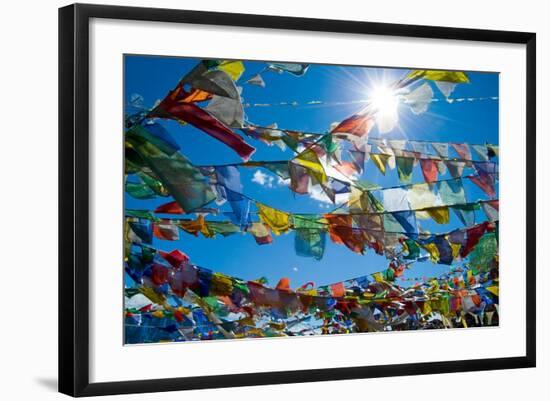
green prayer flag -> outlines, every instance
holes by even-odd
[[[407,184],[411,182],[414,163],[415,159],[411,157],[406,157],[396,156],[396,161],[399,179],[403,183]]]

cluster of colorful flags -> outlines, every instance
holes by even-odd
[[[126,343],[338,333],[493,325],[498,324],[498,146],[494,144],[449,143],[412,140],[392,140],[368,137],[375,124],[382,133],[392,129],[396,121],[380,116],[375,104],[369,103],[359,112],[330,127],[324,134],[258,126],[246,120],[238,81],[245,71],[242,61],[203,60],[187,73],[167,96],[150,109],[143,108],[138,98],[132,100],[139,111],[126,117],[125,148],[126,194],[137,199],[171,198],[153,210],[127,209],[125,218],[126,324]],[[153,248],[153,239],[179,240],[180,231],[205,238],[250,233],[258,245],[270,245],[275,237],[293,231],[296,255],[322,260],[327,239],[361,255],[369,250],[388,257],[389,268],[373,274],[317,288],[312,282],[293,290],[285,277],[274,287],[267,286],[264,280],[243,280],[197,266],[181,251],[166,252]],[[294,194],[308,194],[317,187],[338,207],[330,213],[294,213],[278,209],[245,195],[240,173],[241,168],[263,168],[280,177]],[[470,82],[466,73],[453,71],[412,70],[391,85],[391,90],[415,114],[423,113],[434,99],[433,84],[447,99],[457,84]],[[161,123],[164,118],[191,125],[232,149],[244,161],[227,165],[195,166],[181,153],[179,145]],[[463,263],[463,269],[435,278],[416,280],[411,288],[402,288],[395,283],[414,262],[427,260],[444,265]],[[369,161],[383,174],[394,168],[402,185],[383,188],[359,180]],[[303,64],[271,63],[245,83],[265,88],[264,73],[273,72],[303,76],[310,66]],[[269,161],[252,160],[256,149],[249,140],[295,152],[291,160]],[[451,210],[465,227],[434,233],[422,228],[421,220],[430,219],[438,224],[449,224]],[[488,199],[468,198],[466,181],[480,189]],[[424,182],[411,183],[415,166],[419,166]],[[346,202],[337,205],[336,198],[345,194]],[[219,203],[228,204],[230,211],[220,211]],[[177,217],[194,213],[195,218]]]

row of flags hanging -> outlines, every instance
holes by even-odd
[[[239,81],[265,88],[264,73],[289,73],[299,78],[308,72],[308,64],[270,63],[261,71],[243,81],[244,65],[241,61],[203,60],[187,73],[166,97],[147,110],[138,96],[130,100],[135,113],[126,116],[125,149],[126,194],[138,199],[172,198],[153,210],[127,209],[125,218],[126,324],[126,340],[131,343],[226,338],[278,336],[492,325],[498,324],[498,171],[499,145],[375,138],[368,135],[376,124],[380,134],[394,129],[396,121],[382,118],[371,104],[319,134],[253,124],[246,119]],[[250,233],[259,246],[270,245],[276,236],[294,232],[296,255],[321,260],[328,240],[361,254],[371,250],[389,259],[387,270],[317,288],[312,282],[293,290],[285,277],[273,288],[262,280],[245,281],[197,266],[181,251],[164,252],[153,247],[154,239],[178,241],[180,232],[209,239]],[[331,213],[294,213],[278,209],[245,194],[240,172],[244,168],[267,169],[295,194],[306,195],[318,187],[337,208]],[[433,86],[448,100],[456,85],[470,82],[466,73],[455,71],[412,70],[391,85],[399,100],[415,114],[424,113],[435,99]],[[243,161],[229,165],[195,166],[182,154],[179,144],[161,123],[162,119],[174,120],[183,125],[191,125],[233,150]],[[412,263],[424,260],[444,265],[463,263],[465,267],[439,277],[419,280],[410,288],[400,288],[396,283]],[[382,175],[395,168],[401,185],[383,188],[359,179],[370,161]],[[291,160],[263,161],[254,160],[257,143],[294,151]],[[452,211],[464,227],[433,234],[421,226],[427,218],[438,224],[449,224]],[[480,190],[488,199],[472,199],[470,183]],[[424,182],[411,183],[417,166]],[[495,254],[485,257],[489,249]]]

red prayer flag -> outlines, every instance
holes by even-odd
[[[465,246],[462,247],[460,254],[462,258],[466,257],[473,249],[478,243],[481,238],[487,230],[488,226],[488,221],[481,224],[467,229],[467,238]]]
[[[247,143],[238,135],[225,125],[210,114],[193,103],[187,103],[178,98],[181,90],[178,87],[168,95],[150,115],[152,117],[170,118],[187,122],[230,147],[246,161],[254,153],[256,149]]]
[[[331,133],[346,133],[358,136],[368,135],[374,124],[374,120],[370,114],[355,114],[341,122],[338,126],[331,131]]]
[[[470,151],[468,144],[451,143],[451,145],[460,157],[465,160],[472,160],[471,152]]]
[[[183,263],[185,263],[189,261],[189,257],[184,253],[178,250],[174,250],[169,253],[159,250],[159,254],[174,267],[178,267]]]
[[[425,181],[431,183],[437,181],[438,175],[438,165],[436,160],[428,159],[420,159],[420,162],[422,171]]]
[[[335,297],[343,297],[345,294],[345,288],[343,283],[341,281],[340,283],[332,284],[330,288],[331,290],[331,295]]]
[[[184,214],[185,212],[177,202],[173,201],[172,202],[166,203],[157,207],[154,211],[155,213],[174,214]]]
[[[496,196],[496,193],[494,187],[494,181],[491,175],[480,175],[478,176],[468,176],[469,179],[485,192],[488,196],[492,197]]]
[[[361,254],[363,254],[366,241],[366,238],[363,232],[352,228],[352,215],[347,215],[327,214],[323,216],[328,220],[329,226],[329,234],[332,241],[336,243],[345,245],[354,252]]]

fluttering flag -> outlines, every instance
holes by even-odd
[[[253,235],[255,239],[257,244],[260,245],[271,244],[273,240],[271,235],[267,227],[262,223],[255,222],[246,230]]]
[[[412,70],[407,76],[408,79],[424,79],[434,81],[439,81],[455,83],[469,83],[470,81],[466,73],[459,71],[432,70]]]
[[[493,201],[489,201],[482,204],[481,206],[488,219],[493,222],[498,221],[499,217],[499,203],[498,199]]]
[[[217,67],[217,69],[226,73],[230,76],[233,81],[237,81],[242,75],[245,70],[244,65],[242,61],[232,60],[223,60]]]
[[[266,86],[264,81],[261,75],[259,74],[257,74],[253,76],[253,77],[246,81],[249,84],[259,86],[263,88]]]
[[[362,231],[352,228],[352,217],[349,215],[325,214],[324,216],[329,225],[329,233],[331,240],[335,243],[344,245],[356,253],[363,254],[365,246],[366,238]]]
[[[274,234],[279,235],[288,231],[290,227],[290,216],[289,214],[276,209],[270,207],[256,201],[256,207],[257,207],[260,220],[270,228]]]
[[[427,111],[429,105],[433,98],[433,91],[429,84],[424,83],[409,93],[403,96],[404,98],[404,103],[409,106],[413,114],[421,114]]]
[[[181,94],[185,94],[182,84],[187,84],[194,88],[214,95],[236,99],[240,96],[239,95],[236,85],[230,75],[223,71],[217,70],[211,70],[197,76],[191,77],[190,79],[184,78],[179,86],[182,93],[178,93],[181,101]]]
[[[215,199],[215,195],[210,188],[207,178],[182,155],[178,152],[169,157],[153,144],[149,142],[136,131],[128,131],[126,134],[126,141],[128,141],[146,164],[162,182],[170,194],[178,203],[185,212],[188,213],[209,203]]]
[[[431,144],[434,149],[438,155],[442,158],[446,159],[449,157],[448,148],[448,143],[444,143],[432,142]]]
[[[320,216],[304,215],[292,215],[292,225],[295,231],[295,249],[296,255],[304,257],[311,257],[317,260],[321,260],[324,254],[326,243],[326,225],[320,222]]]
[[[481,189],[489,196],[492,197],[497,196],[495,191],[494,186],[495,181],[493,175],[480,175],[478,176],[468,176],[468,179],[477,185]]]
[[[396,162],[398,173],[399,179],[402,183],[407,184],[411,182],[414,163],[415,159],[410,157],[406,157],[396,156]]]
[[[184,214],[185,212],[177,202],[173,201],[161,205],[157,207],[154,211],[155,213],[174,214]]]
[[[429,215],[436,223],[441,224],[448,224],[450,220],[450,217],[449,208],[445,206],[441,206],[443,207],[437,207],[426,209],[426,211]]]
[[[240,97],[235,99],[214,95],[208,105],[203,109],[207,112],[229,127],[238,128],[242,128],[244,124],[244,112]]]
[[[489,159],[489,148],[485,145],[471,145],[471,147],[474,151],[481,161],[488,161]]]
[[[453,211],[462,223],[466,226],[471,226],[475,224],[475,210],[479,210],[480,206],[476,203],[472,203],[474,204],[453,205],[452,208]]]
[[[367,136],[374,125],[375,121],[372,115],[366,112],[364,113],[355,114],[339,123],[335,128],[331,130],[331,134],[339,133],[352,135],[362,137]]]
[[[451,145],[462,160],[471,160],[471,153],[469,147],[469,145],[464,143],[465,144],[455,143],[451,143]]]
[[[181,229],[194,236],[197,237],[200,232],[207,235],[209,234],[208,229],[206,225],[205,220],[203,215],[199,215],[196,219],[197,220],[181,221],[177,224]]]
[[[443,205],[451,205],[462,204],[466,203],[466,198],[464,189],[462,179],[459,178],[455,179],[451,179],[437,182],[437,189]]]
[[[311,149],[307,149],[302,152],[293,159],[293,162],[305,168],[310,172],[312,177],[320,184],[324,184],[327,180],[327,177],[324,169],[316,153]]]
[[[179,239],[179,231],[176,225],[171,222],[160,221],[153,223],[153,233],[155,237],[160,239],[173,241]]]
[[[436,181],[437,181],[438,175],[438,161],[433,159],[420,159],[420,162],[423,175],[426,182],[428,182],[432,183]]]
[[[449,160],[444,160],[444,164],[445,164],[449,172],[453,178],[458,178],[462,176],[465,165],[466,167],[466,162],[461,161]]]
[[[181,103],[177,101],[173,101],[170,95],[162,101],[157,108],[150,113],[151,117],[167,118],[185,121],[199,129],[233,149],[240,156],[246,161],[254,153],[256,149],[247,143],[238,135],[220,121],[204,110],[192,103]]]
[[[386,154],[371,154],[370,158],[375,165],[382,174],[385,175],[386,171],[386,167],[388,166],[389,159],[393,157],[393,156]]]
[[[268,69],[279,73],[286,72],[296,76],[301,76],[305,74],[309,68],[309,64],[282,63],[268,63]]]

